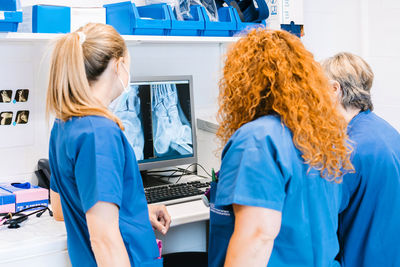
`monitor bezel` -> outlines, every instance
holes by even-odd
[[[175,76],[142,76],[134,77],[132,74],[133,78],[131,83],[162,82],[185,81],[189,81],[189,92],[191,104],[191,125],[192,129],[193,151],[193,156],[175,159],[162,160],[142,163],[138,163],[140,171],[144,171],[148,170],[157,169],[182,165],[186,165],[190,164],[197,163],[197,137],[196,132],[195,109],[194,97],[193,88],[193,76],[189,75]]]

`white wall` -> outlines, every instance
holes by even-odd
[[[400,131],[400,89],[399,85],[400,71],[399,63],[400,57],[400,1],[396,0],[366,0],[368,7],[367,13],[368,17],[368,26],[367,24],[368,34],[367,38],[368,43],[366,59],[371,64],[375,74],[375,80],[373,90],[373,99],[376,113],[380,115],[391,123],[395,127]]]
[[[3,126],[0,130],[0,182],[30,181],[38,159],[48,157],[48,143],[50,127],[46,122],[45,109],[45,94],[47,86],[49,59],[51,48],[46,42],[35,39],[24,41],[12,41],[0,36],[0,85],[0,89],[30,88],[29,100],[25,103],[8,104],[2,103],[0,110],[7,111],[30,110],[29,122],[25,125]],[[132,57],[131,66],[133,77],[146,76],[170,76],[193,75],[194,103],[196,112],[215,107],[218,93],[217,81],[221,67],[221,55],[224,45],[220,43],[153,43],[127,41],[128,48]]]
[[[304,42],[307,48],[314,53],[317,61],[341,51],[347,51],[360,54],[361,50],[361,28],[360,0],[338,0],[334,1],[328,0],[304,0],[304,11],[305,31]]]
[[[43,68],[42,60],[44,55],[46,55],[46,46],[35,43],[29,43],[7,42],[0,39],[0,88],[14,90],[13,96],[15,94],[15,90],[19,88],[30,89],[29,94],[28,101],[24,103],[4,103],[0,106],[1,111],[13,111],[15,119],[15,113],[19,110],[29,110],[29,119],[27,124],[18,125],[2,126],[0,133],[0,182],[30,180],[33,171],[38,159],[47,157],[48,137],[48,132],[49,128],[46,124],[46,120],[44,115],[45,103],[45,93],[47,73],[47,66]]]
[[[365,58],[371,66],[375,74],[375,79],[372,91],[372,98],[375,108],[375,112],[393,125],[400,132],[400,91],[398,80],[400,76],[400,69],[398,65],[400,58],[400,0],[338,0],[334,1],[328,0],[304,0],[305,33],[304,42],[307,48],[314,53],[317,60],[331,56],[340,51],[346,51],[358,54]]]
[[[397,80],[400,75],[400,70],[397,63],[400,59],[400,1],[396,0],[317,0],[304,0],[305,33],[304,42],[307,48],[313,52],[317,61],[341,51],[349,51],[363,56],[371,65],[375,73],[375,81],[373,87],[373,101],[375,105],[375,111],[400,131],[400,92]],[[8,87],[25,87],[34,88],[32,98],[35,104],[42,107],[31,114],[30,120],[38,126],[34,129],[26,129],[21,138],[28,145],[27,149],[11,144],[0,144],[0,180],[27,177],[34,167],[35,161],[47,154],[47,141],[45,127],[43,104],[46,84],[44,71],[40,66],[40,61],[45,48],[41,45],[17,44],[8,44],[0,43],[0,80],[5,81]],[[166,75],[193,74],[195,85],[195,102],[197,111],[215,105],[215,100],[217,93],[217,81],[218,71],[221,66],[221,52],[223,48],[217,45],[194,46],[190,45],[182,45],[177,49],[173,44],[163,45],[131,45],[130,49],[134,60],[133,69],[136,75]],[[13,76],[12,71],[17,61],[26,67],[18,73],[26,79],[30,84],[19,84],[23,80]],[[13,134],[0,131],[0,140],[8,140],[8,136]],[[29,4],[37,0],[22,0],[22,4]],[[38,70],[42,70],[41,75],[30,76]],[[120,0],[103,0],[108,2]]]

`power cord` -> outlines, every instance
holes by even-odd
[[[192,163],[183,170],[181,175],[177,180],[175,183],[175,184],[179,183],[179,182],[184,175],[190,175],[195,173],[191,171],[190,170],[188,174],[188,169],[193,166],[197,166],[201,167],[206,174],[211,178],[213,177],[207,172],[203,166],[197,163]]]
[[[166,178],[169,183],[172,178],[178,178],[176,182],[175,183],[179,182],[183,176],[188,175],[196,175],[204,179],[208,178],[208,177],[212,178],[212,176],[201,164],[195,163],[193,163],[189,165],[184,169],[179,167],[174,169],[160,170],[152,171],[148,171],[147,174],[152,175],[152,177],[157,179]],[[202,176],[197,174],[193,171],[189,171],[189,168],[193,166],[197,166],[201,168],[206,174],[209,177]],[[166,175],[162,175],[162,173],[169,173],[167,172],[171,172],[170,174]]]

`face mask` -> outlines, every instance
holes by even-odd
[[[130,86],[131,78],[130,73],[127,69],[124,63],[122,63],[122,65],[124,69],[128,74],[128,84],[125,86],[123,83],[122,79],[119,76],[118,78],[121,83],[121,84],[124,89],[125,93],[128,93],[130,90]]]
[[[131,84],[131,78],[130,74],[127,69],[124,63],[122,63],[122,65],[124,69],[128,74],[128,83],[125,87],[122,80],[119,76],[118,78],[123,88],[124,88],[124,92],[122,92],[120,96],[113,100],[108,107],[110,111],[112,111],[114,114],[119,108],[120,104],[124,102],[126,100],[131,89],[130,82]]]

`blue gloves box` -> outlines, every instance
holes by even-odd
[[[34,186],[29,183],[20,184],[17,183],[13,184],[0,184],[0,193],[4,193],[2,198],[8,205],[14,203],[16,210],[12,212],[17,212],[27,208],[38,206],[48,206],[49,202],[48,200],[49,194],[49,190],[36,186]],[[6,206],[9,208],[11,206]],[[10,203],[11,200],[13,203]]]
[[[15,195],[5,190],[0,188],[0,213],[14,213],[15,211]]]

